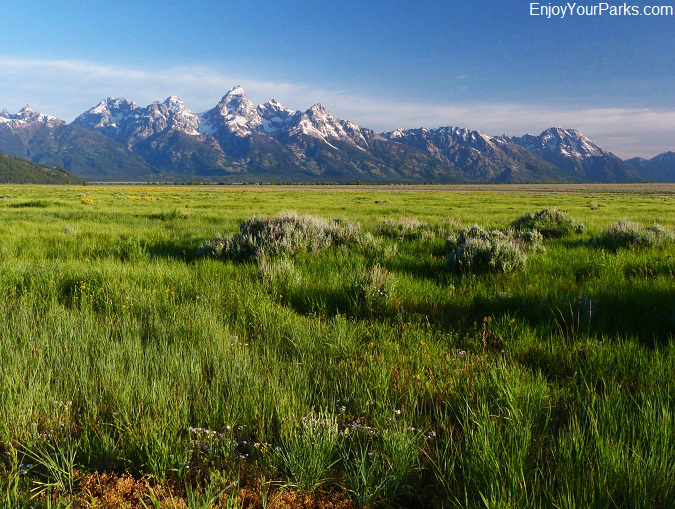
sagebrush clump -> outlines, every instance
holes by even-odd
[[[446,258],[446,267],[451,270],[477,272],[509,272],[522,268],[527,260],[525,252],[528,248],[528,237],[516,237],[498,230],[488,230],[476,225],[461,232],[458,236],[448,239],[447,244],[448,252]],[[529,237],[535,242],[541,238],[532,233]]]
[[[592,240],[592,243],[606,248],[615,250],[620,248],[633,247],[641,247],[660,246],[675,240],[675,233],[657,224],[646,227],[636,222],[626,219],[622,219],[610,226],[600,235]]]
[[[524,251],[540,252],[542,253],[546,251],[543,241],[544,239],[543,235],[538,230],[522,231],[517,231],[509,230],[506,234],[507,236],[512,238]]]
[[[511,223],[511,228],[516,231],[530,231],[535,230],[539,232],[546,238],[556,238],[565,236],[574,233],[579,233],[583,232],[584,227],[571,218],[564,212],[557,209],[551,209],[547,208],[533,214],[531,213],[526,213]]]
[[[233,259],[257,259],[282,255],[292,255],[302,252],[317,252],[328,247],[356,244],[362,235],[360,225],[355,223],[342,223],[337,220],[329,221],[312,215],[301,215],[295,212],[283,212],[274,217],[266,217],[256,216],[247,220],[240,225],[240,233],[225,237],[218,235],[200,246],[200,254]]]

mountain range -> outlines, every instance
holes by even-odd
[[[210,181],[239,182],[262,181],[317,182],[631,182],[655,180],[675,181],[675,157],[671,152],[648,161],[642,159],[626,161],[599,147],[580,132],[572,129],[551,128],[540,134],[519,137],[493,136],[463,128],[451,127],[409,129],[378,133],[349,121],[335,118],[319,103],[304,111],[296,111],[285,107],[274,99],[260,105],[252,104],[241,85],[228,91],[217,105],[202,114],[193,113],[180,98],[174,96],[144,107],[125,99],[109,97],[80,115],[70,125],[55,117],[35,112],[28,105],[14,115],[5,110],[0,111],[0,151],[44,165],[63,167],[79,177],[92,181]]]

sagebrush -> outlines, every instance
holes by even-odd
[[[573,233],[581,233],[584,229],[583,225],[568,216],[566,212],[553,208],[547,208],[535,213],[526,213],[511,223],[511,228],[517,231],[530,231],[535,230],[539,232],[546,238],[555,238],[564,236]]]
[[[247,220],[240,225],[240,233],[229,236],[217,236],[201,246],[201,253],[233,259],[258,259],[264,256],[292,255],[302,251],[307,252],[317,252],[328,247],[348,245],[357,242],[361,234],[359,225],[351,223],[342,224],[338,221],[330,221],[311,215],[303,215],[293,212],[284,212],[272,217],[256,216]]]

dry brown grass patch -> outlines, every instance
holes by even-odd
[[[79,479],[79,493],[75,496],[73,507],[85,509],[143,509],[157,506],[175,509],[185,509],[189,508],[184,491],[171,483],[157,483],[149,478],[135,478],[130,474],[104,473],[83,474]],[[268,492],[266,507],[270,509],[354,509],[355,506],[345,491],[329,492],[319,492],[312,494],[301,494],[290,491],[277,491]],[[263,509],[265,505],[261,490],[254,487],[245,487],[234,492],[224,493],[216,504],[212,505],[213,509],[228,507],[238,507],[242,509]],[[232,497],[239,499],[233,502]]]

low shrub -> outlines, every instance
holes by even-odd
[[[458,236],[449,238],[447,243],[448,251],[446,258],[446,267],[451,270],[473,272],[509,272],[522,268],[526,263],[525,241],[498,230],[486,230],[476,225],[461,232]]]
[[[122,261],[134,261],[143,257],[147,251],[147,246],[140,238],[136,237],[123,236],[110,247],[113,255]]]
[[[545,252],[545,249],[543,241],[544,237],[538,230],[532,230],[528,231],[508,231],[506,235],[511,237],[519,244],[521,248],[527,251],[538,252]]]
[[[274,217],[268,218],[256,216],[247,220],[240,225],[240,233],[226,237],[218,235],[202,244],[199,250],[200,254],[235,259],[257,259],[282,255],[291,255],[301,252],[317,252],[327,247],[347,245],[357,243],[361,237],[361,229],[359,224],[347,223],[343,224],[339,221],[328,221],[322,218],[290,212],[283,212]]]
[[[226,244],[228,243],[229,237],[225,237],[220,234],[216,234],[213,238],[203,242],[199,247],[197,251],[198,256],[212,257],[216,258],[222,256],[224,252]]]
[[[568,216],[565,212],[555,209],[546,208],[534,214],[530,213],[526,213],[511,223],[511,228],[516,231],[529,231],[534,230],[538,231],[546,238],[553,238],[562,237],[572,233],[581,233],[584,227]]]
[[[352,292],[356,309],[362,312],[367,311],[371,313],[384,313],[387,309],[394,296],[396,282],[393,276],[384,268],[375,263],[369,271],[363,271],[358,274],[352,286]]]
[[[675,232],[667,229],[657,224],[647,227],[631,220],[623,219],[610,226],[600,235],[591,240],[592,243],[606,248],[615,250],[620,248],[635,247],[643,247],[660,246],[675,240]]]

